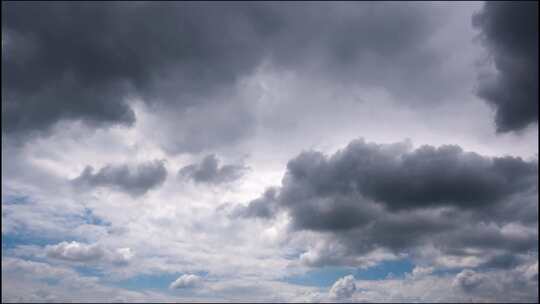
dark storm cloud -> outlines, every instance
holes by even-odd
[[[4,129],[7,133],[43,130],[62,119],[82,119],[100,125],[114,123],[133,123],[135,118],[125,99],[132,94],[155,100],[159,99],[188,105],[196,101],[201,94],[216,89],[217,85],[231,83],[239,75],[253,67],[258,50],[257,37],[251,38],[256,27],[242,26],[251,16],[243,16],[243,11],[231,15],[230,8],[213,6],[188,5],[175,3],[71,3],[65,2],[43,3],[10,3],[2,3],[2,29],[6,47],[3,51],[2,62],[3,113]],[[28,50],[21,53],[20,49]]]
[[[247,168],[240,165],[227,165],[219,166],[219,161],[215,155],[212,154],[204,157],[200,164],[194,164],[186,166],[179,170],[178,175],[183,178],[191,179],[197,183],[218,184],[226,183],[234,181],[242,177]]]
[[[498,75],[481,83],[479,91],[479,95],[496,107],[496,123],[498,132],[517,131],[532,123],[538,122],[538,41],[538,1],[512,1],[510,2],[486,2],[483,11],[473,18],[473,23],[481,29],[484,42],[492,54]]]
[[[145,3],[98,3],[38,2],[30,3],[2,2],[2,109],[3,131],[9,134],[45,133],[59,120],[81,120],[96,127],[114,124],[132,125],[137,118],[127,102],[128,97],[141,97],[157,109],[173,108],[181,116],[189,108],[206,103],[223,103],[223,96],[234,95],[234,84],[242,77],[248,75],[265,60],[285,69],[299,69],[342,82],[382,85],[396,94],[434,96],[446,90],[429,88],[429,84],[442,84],[436,73],[441,57],[424,45],[440,23],[435,5],[394,4],[390,6],[377,3],[295,3],[287,4],[265,3]],[[244,110],[235,120],[251,124],[250,112]],[[179,141],[181,146],[170,150],[189,151],[190,142]],[[231,136],[246,136],[234,129]],[[208,126],[212,124],[212,119],[207,119]],[[224,128],[209,128],[214,131]]]
[[[425,146],[412,150],[409,143],[385,144],[367,143],[360,139],[352,142],[345,148],[330,156],[317,152],[304,152],[289,162],[280,188],[272,191],[273,196],[265,195],[234,211],[234,216],[271,218],[277,212],[287,212],[292,220],[291,227],[295,230],[316,231],[332,235],[331,239],[344,247],[343,259],[335,258],[332,263],[351,260],[344,258],[349,255],[365,254],[381,248],[397,253],[409,252],[426,245],[433,245],[444,253],[456,256],[468,256],[471,251],[505,254],[523,253],[537,248],[538,236],[536,231],[537,219],[520,220],[520,211],[513,218],[485,211],[508,205],[505,209],[518,210],[525,207],[529,213],[538,214],[537,200],[532,207],[525,203],[537,196],[538,166],[536,162],[529,162],[513,157],[488,157],[464,151],[458,146],[449,145],[438,147]],[[513,265],[509,259],[505,261],[494,257],[491,265]],[[316,258],[309,261],[312,266],[321,264]],[[318,259],[328,260],[322,254]]]
[[[284,206],[294,208],[299,198],[305,199],[310,197],[323,198],[329,197],[333,199],[341,195],[359,195],[383,204],[390,209],[408,209],[422,207],[454,206],[466,209],[491,204],[528,189],[534,185],[537,175],[537,165],[512,157],[501,157],[489,158],[470,152],[465,152],[458,146],[448,145],[439,147],[423,146],[413,151],[409,151],[405,144],[379,145],[357,140],[352,142],[344,149],[329,157],[317,152],[306,152],[289,161],[281,192],[281,201]]]
[[[135,167],[131,167],[127,165],[107,165],[94,173],[94,169],[90,166],[86,167],[79,177],[72,181],[76,186],[89,187],[109,187],[129,194],[133,196],[139,196],[144,194],[151,189],[159,186],[166,180],[167,172],[163,162],[158,160],[150,162],[142,163]]]

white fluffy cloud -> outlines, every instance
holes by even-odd
[[[112,250],[104,247],[100,244],[88,244],[80,243],[75,241],[69,242],[64,242],[54,245],[49,245],[45,247],[46,255],[51,258],[75,262],[98,262],[103,261],[121,265],[129,262],[133,258],[134,254],[130,248],[120,248]]]
[[[337,280],[332,286],[330,290],[330,297],[339,300],[348,299],[352,297],[356,290],[356,287],[354,277],[351,275],[349,275],[344,277]]]

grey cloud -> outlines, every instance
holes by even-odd
[[[429,47],[424,47],[438,27],[444,7],[428,4],[416,5],[406,4],[382,5],[378,3],[347,3],[329,4],[319,3],[278,5],[273,3],[212,5],[163,2],[157,3],[97,3],[37,2],[30,4],[5,1],[2,5],[2,33],[5,44],[2,59],[2,109],[3,131],[7,134],[46,134],[59,120],[81,120],[96,127],[118,124],[132,125],[137,120],[127,100],[131,97],[141,97],[155,110],[166,111],[171,107],[178,117],[189,117],[188,112],[205,104],[227,104],[222,96],[234,96],[234,85],[241,78],[252,73],[262,63],[268,61],[278,67],[301,70],[308,73],[320,72],[339,82],[382,85],[398,95],[427,95],[434,98],[452,89],[428,89],[430,83],[437,87],[444,83],[437,72],[442,57]],[[222,123],[212,129],[212,119],[206,121],[211,130],[230,135],[226,143],[249,134],[239,131],[237,124]],[[188,137],[170,150],[177,152],[200,150],[214,143]],[[254,123],[252,114],[240,106],[236,120],[248,125]],[[229,133],[221,131],[222,127],[235,129]],[[192,141],[203,147],[190,147]]]
[[[234,10],[231,5],[222,7],[176,3],[54,3],[37,2],[31,5],[19,3],[2,3],[2,18],[3,36],[7,36],[6,56],[2,55],[3,130],[9,133],[25,133],[38,130],[45,130],[59,120],[83,120],[99,126],[115,123],[133,124],[135,118],[133,112],[126,102],[126,98],[139,96],[150,102],[160,102],[180,104],[186,107],[202,102],[200,98],[234,82],[239,75],[246,73],[255,66],[260,52],[259,36],[257,27],[243,26],[255,22],[245,9]],[[15,51],[22,48],[30,50],[22,54]],[[211,20],[210,25],[200,20]]]
[[[484,275],[469,269],[467,269],[457,274],[453,282],[453,285],[458,287],[468,292],[470,292],[477,288],[484,280]]]
[[[278,207],[276,198],[277,194],[277,188],[270,188],[265,191],[262,197],[256,199],[252,201],[246,206],[239,206],[232,211],[231,214],[232,217],[251,217],[270,218],[274,217],[277,212]]]
[[[204,157],[200,164],[194,164],[186,166],[179,170],[178,175],[181,177],[191,179],[198,183],[217,184],[228,183],[236,180],[242,177],[247,167],[239,165],[224,165],[220,167],[218,158],[212,154]]]
[[[294,209],[298,207],[297,201],[313,198],[334,198],[339,195],[360,196],[382,203],[388,208],[397,210],[422,207],[453,206],[466,209],[472,209],[495,203],[512,195],[529,189],[535,185],[538,173],[538,165],[513,157],[486,157],[470,152],[465,152],[458,146],[447,145],[436,148],[431,146],[423,146],[411,152],[405,144],[381,145],[366,143],[362,140],[357,140],[350,143],[347,147],[328,158],[317,152],[306,152],[289,161],[281,192],[281,200],[284,206]],[[346,203],[341,205],[354,206]],[[357,202],[362,199],[354,198]]]
[[[480,28],[482,37],[487,47],[491,51],[498,74],[483,81],[480,86],[479,95],[486,100],[496,108],[496,123],[498,132],[518,131],[533,123],[538,122],[538,20],[538,2],[514,1],[508,2],[487,2],[481,12],[474,16],[473,24]]]
[[[163,161],[154,160],[149,162],[142,163],[134,167],[126,165],[108,165],[102,168],[98,171],[94,173],[94,169],[90,166],[86,167],[79,177],[75,178],[72,182],[77,186],[88,187],[109,187],[113,189],[125,192],[136,197],[144,194],[151,189],[160,186],[165,180],[167,175],[167,171],[164,165]]]
[[[275,190],[273,197],[266,194],[235,211],[234,216],[270,218],[278,212],[287,212],[291,219],[291,229],[299,231],[305,230],[323,233],[336,244],[333,248],[340,248],[339,258],[327,259],[322,252],[313,254],[319,260],[309,262],[314,266],[326,263],[338,264],[342,261],[351,261],[351,256],[366,255],[382,249],[395,253],[415,254],[417,250],[426,246],[433,246],[444,253],[460,258],[475,256],[486,267],[511,267],[516,263],[507,257],[537,249],[538,235],[536,231],[537,218],[521,220],[519,212],[508,218],[485,210],[504,208],[513,210],[524,208],[537,215],[538,205],[531,200],[530,193],[537,193],[538,167],[536,163],[508,156],[502,157],[488,157],[464,151],[459,146],[442,146],[437,148],[426,145],[412,151],[409,143],[377,144],[357,140],[329,157],[317,152],[303,152],[289,162],[281,187]]]

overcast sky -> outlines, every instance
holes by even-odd
[[[208,301],[353,302],[372,301],[469,302],[473,301],[530,302],[538,298],[538,2],[304,2],[300,3],[152,2],[2,2],[2,301]]]

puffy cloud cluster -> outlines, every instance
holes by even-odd
[[[168,175],[163,161],[154,160],[149,162],[141,163],[134,167],[126,165],[108,165],[100,169],[94,173],[93,167],[87,166],[81,174],[72,181],[76,186],[80,186],[93,188],[98,187],[107,187],[124,192],[136,197],[144,194],[151,189],[157,187],[163,183]]]

